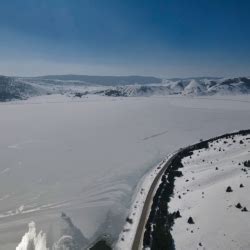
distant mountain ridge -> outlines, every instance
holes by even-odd
[[[145,85],[123,86],[118,86],[114,88],[103,90],[103,94],[109,96],[140,96],[163,95],[184,95],[192,96],[213,95],[217,94],[224,95],[246,94],[250,94],[250,79],[245,77],[239,77],[237,78],[232,78],[224,79],[226,78],[212,79],[196,79],[168,80],[163,80],[163,84]]]
[[[82,82],[86,84],[109,85],[121,85],[140,84],[144,84],[161,83],[163,79],[151,76],[139,76],[135,75],[127,76],[103,76],[83,75],[74,75],[70,74],[68,75],[52,75],[33,77],[30,79],[37,80],[46,80],[71,81],[78,81]]]
[[[127,97],[146,96],[159,95],[163,96],[168,95],[195,96],[216,95],[225,95],[250,94],[250,78],[246,77],[226,78],[202,78],[170,79],[164,79],[152,77],[136,76],[85,76],[67,75],[55,76],[29,77],[14,77],[0,76],[0,101],[21,100],[34,96],[50,94],[65,94],[80,97],[91,94],[117,97],[115,96]]]

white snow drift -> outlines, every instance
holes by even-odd
[[[16,246],[16,250],[48,250],[46,247],[46,236],[41,230],[37,235],[36,230],[35,224],[34,222],[30,222],[29,225],[29,229],[27,233],[23,236],[21,241],[17,247]]]

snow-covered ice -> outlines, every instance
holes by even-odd
[[[47,236],[47,247],[51,248],[54,242],[58,241],[60,235],[57,221],[63,211],[82,232],[84,236],[90,240],[103,233],[111,234],[115,240],[122,230],[128,212],[135,198],[136,186],[148,170],[165,158],[168,154],[185,145],[194,143],[201,138],[208,138],[235,130],[248,128],[250,123],[250,96],[215,97],[198,98],[184,97],[137,97],[120,98],[93,96],[79,99],[58,95],[51,95],[44,97],[35,97],[25,101],[19,101],[0,104],[0,111],[1,118],[0,127],[1,134],[0,147],[0,250],[15,249],[26,232],[28,223],[32,221],[36,222],[37,232],[43,231]]]

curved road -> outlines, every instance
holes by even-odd
[[[146,198],[143,209],[141,215],[138,225],[137,229],[133,243],[132,248],[132,250],[136,250],[141,249],[143,241],[143,239],[145,228],[145,223],[146,225],[148,215],[151,208],[151,202],[153,198],[154,192],[159,180],[167,168],[171,166],[173,160],[179,152],[181,150],[179,150],[170,157],[157,175],[152,183]]]
[[[241,130],[236,132],[223,134],[223,135],[212,138],[180,149],[176,152],[169,158],[152,183],[146,198],[142,212],[137,228],[137,229],[134,240],[132,246],[132,250],[140,250],[143,245],[143,238],[145,229],[145,225],[147,221],[149,212],[151,207],[151,201],[152,201],[155,189],[159,180],[167,168],[169,168],[177,155],[187,149],[192,150],[198,149],[201,144],[212,142],[212,141],[224,138],[225,137],[237,135],[241,135],[250,134],[250,129],[246,130]]]

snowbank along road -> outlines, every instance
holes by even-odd
[[[143,247],[149,247],[152,249],[157,249],[157,243],[153,241],[159,241],[159,237],[155,233],[157,222],[153,216],[159,216],[156,211],[161,211],[161,206],[162,198],[159,194],[164,194],[164,187],[160,185],[164,182],[175,184],[171,186],[166,185],[168,197],[164,196],[169,208],[165,213],[167,229],[166,241],[162,246],[176,247],[176,249],[184,249],[187,245],[189,250],[197,248],[203,249],[204,244],[211,249],[240,249],[249,249],[249,242],[246,232],[249,232],[250,226],[246,221],[247,214],[250,204],[250,200],[247,195],[249,192],[248,177],[249,179],[248,170],[250,146],[250,130],[245,130],[210,139],[185,148],[181,149],[167,160],[153,181],[147,194],[132,244],[132,249],[140,249]],[[210,232],[218,232],[224,235],[223,239],[217,237],[216,242],[212,240],[217,236]],[[232,190],[230,184],[236,186],[236,191]],[[200,225],[194,226],[197,219]],[[208,193],[208,198],[204,199],[205,193]],[[178,171],[179,168],[183,168],[183,171]],[[203,216],[205,212],[208,216]]]

